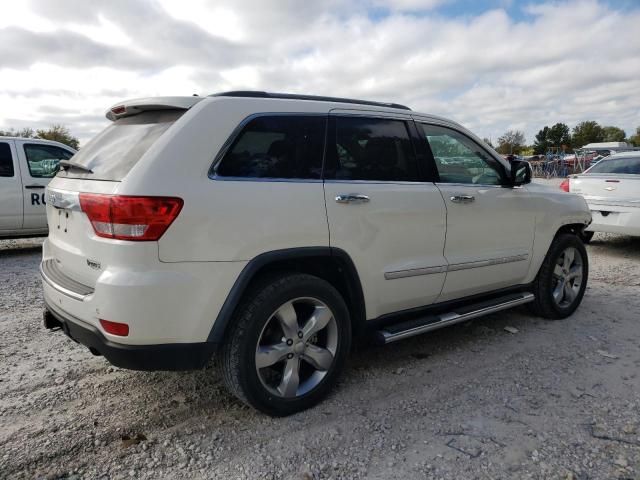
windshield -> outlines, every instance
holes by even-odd
[[[591,168],[587,173],[590,174],[633,174],[640,175],[640,156],[636,157],[611,158],[602,160]]]
[[[76,168],[69,168],[59,171],[58,176],[69,178],[81,178],[85,179],[121,181],[152,145],[185,111],[181,110],[161,110],[144,112],[137,115],[122,118],[115,121],[83,147],[73,158],[73,163],[89,168],[93,173]]]

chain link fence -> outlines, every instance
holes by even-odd
[[[529,161],[532,167],[534,177],[539,178],[563,178],[569,175],[574,174],[582,173],[598,160],[604,157],[597,152],[577,149],[571,154],[566,154],[560,150],[560,152],[551,150],[545,155],[541,155],[530,157]]]

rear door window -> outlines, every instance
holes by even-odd
[[[159,110],[145,112],[116,120],[108,127],[95,137],[74,156],[72,161],[90,169],[93,173],[86,172],[78,168],[60,169],[59,176],[97,180],[121,181],[133,167],[149,149],[185,111],[181,110]]]
[[[54,177],[58,169],[58,164],[60,160],[68,160],[75,154],[62,148],[48,145],[36,144],[24,144],[24,150],[28,167],[31,177],[38,178],[49,178]]]
[[[224,177],[295,179],[321,179],[326,122],[326,116],[278,115],[256,117],[248,122],[234,141],[215,170],[215,174]]]
[[[331,123],[332,139],[328,141],[327,164],[325,170],[325,179],[383,181],[391,182],[420,181],[416,157],[405,121],[394,119],[340,116],[334,116]]]
[[[8,143],[4,142],[0,142],[0,177],[14,177],[14,171],[13,160],[10,147]]]

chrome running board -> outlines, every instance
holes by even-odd
[[[485,301],[470,305],[448,312],[394,324],[379,330],[376,335],[378,340],[382,343],[386,344],[407,338],[461,322],[511,308],[520,305],[532,302],[535,298],[533,294],[528,292],[522,292],[503,296],[489,301]]]

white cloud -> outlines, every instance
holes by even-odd
[[[30,9],[29,3],[22,1],[13,1],[2,3],[2,15],[0,15],[0,29],[10,26],[20,26],[31,31],[38,32],[50,32],[55,30],[55,24],[49,20],[39,15]]]
[[[246,33],[243,29],[240,15],[230,8],[218,7],[205,0],[191,0],[186,2],[183,0],[158,0],[163,8],[173,17],[180,20],[193,23],[212,35],[222,37],[234,41],[240,41],[246,37]]]
[[[257,69],[251,66],[245,66],[227,70],[220,72],[221,77],[227,82],[228,87],[223,87],[223,89],[259,89],[260,85],[260,75]]]
[[[120,28],[114,23],[106,19],[102,15],[98,15],[98,24],[83,24],[73,23],[65,26],[68,30],[85,36],[97,42],[117,46],[131,46],[133,42],[131,38],[124,30]]]
[[[448,3],[452,0],[373,0],[373,6],[388,8],[395,11],[422,11],[429,10],[446,3]]]
[[[578,0],[529,5],[525,19],[516,21],[500,8],[475,16],[445,18],[437,9],[442,0],[393,0],[382,5],[378,0],[303,2],[292,0],[257,1],[247,0],[149,0],[144,2],[64,0],[33,0],[29,9],[24,2],[12,2],[9,15],[0,16],[0,128],[29,126],[40,127],[55,120],[65,123],[85,140],[104,125],[103,111],[121,99],[139,96],[207,93],[235,89],[254,89],[356,97],[405,103],[415,109],[451,117],[472,128],[478,135],[496,137],[509,128],[524,128],[529,142],[542,126],[560,121],[573,125],[587,119],[619,126],[631,133],[640,122],[640,36],[635,32],[640,21],[640,9],[622,12],[592,0]],[[383,17],[370,16],[371,9],[387,9]]]

